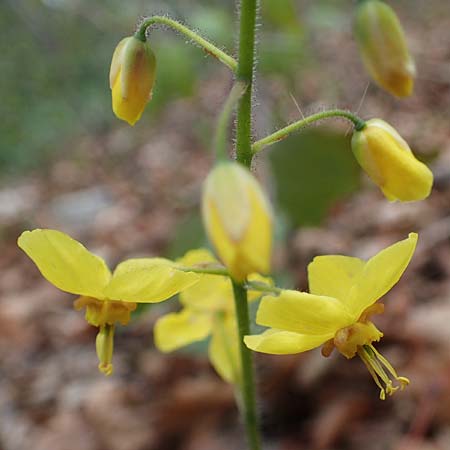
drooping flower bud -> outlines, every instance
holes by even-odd
[[[242,281],[250,274],[255,272],[264,274],[269,273],[272,243],[272,216],[270,206],[262,191],[258,182],[249,171],[237,162],[220,162],[211,172],[205,181],[203,189],[202,206],[203,222],[208,235],[220,258],[236,281]]]
[[[408,144],[398,133],[395,129],[381,119],[370,119],[362,130],[354,132],[351,144],[353,152],[359,163],[369,176],[381,189],[388,200],[415,201],[424,199],[430,194],[433,182],[433,174],[427,166],[415,158]]]
[[[111,63],[110,74],[110,87],[112,91],[112,104],[113,110],[116,116],[121,119],[127,121],[130,125],[134,125],[140,118],[148,101],[150,100],[155,79],[156,61],[154,54],[147,42],[144,42],[135,36],[123,38],[115,49]]]
[[[402,27],[394,11],[390,6],[378,0],[361,1],[357,7],[354,25],[354,34],[365,66],[375,82],[387,91],[398,97],[405,97],[412,94],[415,74],[415,64],[409,52]]]

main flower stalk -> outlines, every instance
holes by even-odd
[[[245,83],[247,87],[246,91],[241,97],[238,104],[236,127],[236,160],[250,169],[252,159],[251,141],[252,125],[252,88],[255,59],[254,60],[255,46],[255,32],[257,5],[257,0],[240,0],[240,18],[239,53],[237,72],[237,80]],[[261,450],[261,442],[256,405],[255,386],[253,366],[253,357],[251,352],[244,343],[244,337],[249,330],[249,318],[247,293],[242,284],[234,282],[233,286],[236,314],[238,325],[239,349],[242,368],[242,380],[241,384],[242,402],[241,408],[247,435],[249,450]]]

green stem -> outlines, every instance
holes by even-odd
[[[183,34],[200,46],[209,54],[215,57],[227,66],[234,72],[236,72],[238,65],[237,61],[232,57],[192,30],[175,20],[164,16],[153,16],[143,21],[136,33],[135,32],[135,37],[144,42],[146,41],[146,32],[149,27],[154,24],[163,24],[170,27]]]
[[[226,276],[230,277],[228,270],[225,268],[221,266],[213,267],[212,266],[206,267],[208,266],[202,267],[187,267],[183,266],[181,267],[177,267],[178,270],[185,272],[191,272],[200,274],[211,275]]]
[[[238,104],[236,127],[236,160],[250,169],[252,159],[251,143],[252,137],[252,89],[254,66],[256,13],[257,9],[257,0],[238,0],[240,30],[237,75],[237,80],[245,83],[247,87],[246,91],[241,97]],[[247,293],[243,285],[233,281],[233,288],[238,329],[240,355],[242,370],[242,381],[241,385],[242,399],[242,412],[250,450],[260,450],[261,444],[256,406],[256,400],[252,353],[245,345],[243,339],[250,331]]]
[[[247,292],[243,285],[233,281],[233,288],[239,340],[239,345],[242,373],[242,378],[241,387],[243,416],[250,450],[260,450],[261,446],[260,440],[258,420],[256,408],[256,400],[254,376],[253,370],[252,353],[246,346],[244,342],[244,336],[250,334],[248,305],[247,298]]]
[[[240,24],[239,47],[239,54],[237,72],[237,79],[245,82],[249,86],[245,93],[241,98],[238,106],[236,130],[236,157],[239,162],[248,167],[250,167],[252,159],[251,143],[252,123],[252,87],[254,66],[256,13],[257,9],[257,0],[240,0]]]
[[[237,102],[246,91],[247,85],[243,82],[237,81],[233,86],[222,109],[221,113],[218,119],[217,123],[214,146],[215,146],[216,156],[218,160],[226,160],[227,158],[228,127],[230,122],[230,119]]]
[[[261,282],[255,281],[247,281],[244,286],[246,290],[265,292],[277,294],[280,294],[283,290],[274,286]]]
[[[252,154],[255,154],[265,147],[284,139],[292,133],[312,123],[326,118],[335,117],[341,117],[351,121],[354,125],[356,130],[360,131],[365,127],[365,123],[362,119],[346,110],[335,109],[317,113],[302,119],[291,124],[256,142],[252,146]]]

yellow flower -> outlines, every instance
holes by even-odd
[[[391,201],[397,200],[404,201],[415,201],[424,199],[430,194],[433,182],[433,175],[426,165],[417,160],[406,142],[395,129],[381,119],[370,119],[362,130],[354,132],[351,143],[353,152],[359,163],[369,176],[381,189],[386,197]]]
[[[210,240],[220,258],[236,281],[243,281],[250,273],[260,273],[265,274],[269,273],[272,244],[272,219],[271,208],[260,187],[258,182],[248,170],[237,162],[220,162],[209,174],[204,184],[202,202],[202,212],[204,225]]]
[[[198,283],[181,292],[179,298],[183,307],[180,312],[166,314],[158,320],[154,329],[155,345],[161,351],[167,353],[211,336],[209,347],[209,358],[214,368],[225,381],[238,384],[241,376],[237,328],[235,317],[232,285],[229,277],[214,275],[204,275]],[[218,263],[208,250],[199,249],[188,252],[178,263],[187,267],[208,265]],[[249,301],[253,301],[260,297],[261,293],[254,291],[249,291]],[[249,278],[254,281],[263,281],[267,284],[271,282],[258,275],[254,274]]]
[[[354,26],[354,34],[359,47],[362,58],[367,70],[375,81],[385,90],[398,97],[410,96],[413,90],[415,72],[415,64],[409,52],[402,27],[395,13],[390,6],[383,2],[376,0],[369,0],[361,3],[357,7]]]
[[[279,354],[287,354],[303,352],[323,345],[322,353],[327,357],[335,346],[347,359],[359,354],[380,390],[380,398],[384,399],[386,394],[391,395],[399,388],[403,388],[409,384],[409,380],[399,376],[391,365],[375,348],[372,343],[379,340],[383,335],[371,321],[371,315],[383,313],[384,305],[376,302],[396,284],[412,258],[417,242],[417,234],[410,232],[409,237],[383,250],[366,262],[357,258],[335,255],[317,256],[308,267],[310,293],[286,290],[278,296],[270,295],[263,297],[257,313],[257,324],[272,327],[259,335],[245,336],[244,341],[250,349],[264,353]]]
[[[147,42],[144,42],[132,35],[121,40],[117,46],[113,54],[110,71],[110,87],[112,91],[112,105],[114,113],[117,117],[126,121],[133,126],[140,118],[148,101],[150,100],[155,79],[156,61],[154,54]]]
[[[198,282],[200,275],[183,271],[180,266],[169,260],[161,258],[145,258],[131,259],[120,263],[112,274],[102,259],[88,251],[83,245],[62,232],[46,229],[38,229],[31,231],[26,231],[18,238],[18,245],[34,262],[44,277],[51,283],[63,291],[80,296],[73,304],[76,311],[86,307],[86,320],[92,325],[100,328],[96,342],[97,353],[100,361],[99,370],[107,375],[111,374],[113,368],[111,363],[113,348],[114,327],[116,322],[126,325],[130,319],[130,313],[137,307],[136,303],[153,303],[165,300]]]

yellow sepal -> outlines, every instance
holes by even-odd
[[[244,337],[244,341],[247,347],[255,351],[271,354],[294,354],[310,350],[319,346],[326,342],[330,337],[330,335],[308,335],[287,331],[274,329],[270,329],[258,335],[249,335]]]
[[[407,267],[414,253],[418,238],[417,233],[410,233],[407,238],[392,245],[384,249],[368,260],[355,283],[349,295],[346,303],[349,310],[355,317],[359,317],[365,309],[373,304],[390,290],[398,281]]]
[[[314,335],[333,336],[336,331],[351,324],[354,320],[353,316],[349,314],[340,301],[332,297],[320,296],[292,290],[285,290],[278,296],[273,296],[269,295],[262,298],[257,314],[256,322],[261,325],[302,334]]]
[[[104,291],[111,278],[111,274],[103,259],[91,253],[80,243],[60,231],[47,229],[36,229],[32,231],[24,231],[18,240],[18,245],[34,262],[44,277],[51,283],[60,289],[69,293],[101,299],[105,298]]]
[[[105,289],[105,294],[108,299],[127,302],[150,303],[160,302],[169,298],[198,282],[200,278],[199,275],[192,272],[186,272],[179,270],[174,262],[163,258],[139,258],[135,259],[130,259],[119,264],[114,272],[110,283]]]

